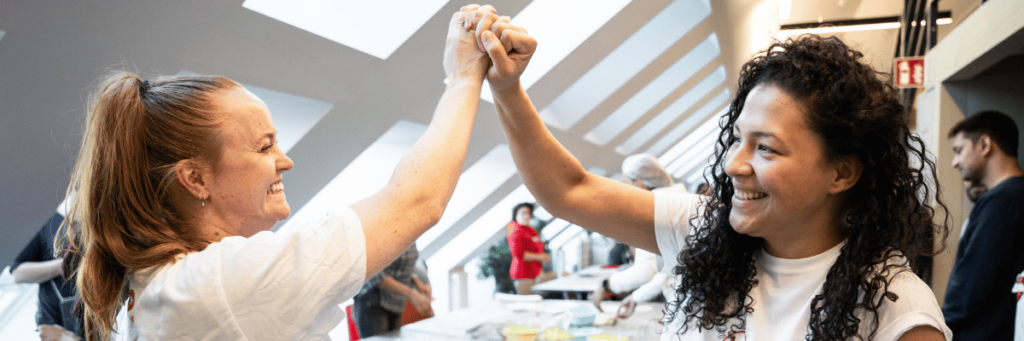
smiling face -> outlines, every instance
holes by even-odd
[[[833,182],[838,172],[826,156],[822,140],[808,125],[803,105],[787,93],[773,86],[758,85],[748,94],[743,108],[733,128],[734,141],[730,146],[726,156],[725,170],[735,189],[728,221],[737,232],[766,239],[766,249],[773,255],[771,248],[789,245],[800,245],[800,240],[834,238],[838,233],[836,223],[837,190]]]
[[[220,98],[215,100],[222,110],[221,137],[223,142],[220,160],[208,183],[209,195],[205,209],[211,210],[217,221],[217,227],[231,234],[248,237],[258,232],[271,229],[276,222],[287,218],[291,211],[283,191],[282,174],[293,166],[292,162],[277,145],[275,128],[267,107],[257,96],[239,86],[222,94]]]

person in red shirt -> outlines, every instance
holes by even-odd
[[[518,294],[525,295],[532,294],[531,287],[535,284],[538,277],[542,272],[542,263],[550,262],[550,256],[544,252],[544,245],[540,238],[539,233],[529,224],[535,206],[531,203],[520,203],[513,208],[513,220],[506,225],[508,232],[507,240],[513,258],[510,270],[510,278],[515,281],[515,286]]]

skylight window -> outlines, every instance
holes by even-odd
[[[654,118],[648,122],[625,141],[616,148],[617,153],[628,155],[633,153],[644,144],[668,127],[681,116],[687,112],[701,99],[705,97],[715,88],[724,83],[726,77],[724,67],[720,66],[711,74],[666,108]],[[706,117],[691,115],[679,125],[680,129],[688,132]]]
[[[684,155],[696,149],[696,146],[702,143],[708,143],[709,139],[713,146],[714,138],[720,130],[718,125],[720,117],[726,113],[726,110],[722,110],[716,115],[707,120],[691,133],[665,153],[659,158],[659,162],[665,166],[666,170],[670,173],[676,173],[689,158]]]
[[[583,137],[594,144],[603,146],[644,115],[678,88],[697,72],[704,67],[720,54],[716,33],[708,35],[710,36],[669,67],[606,118],[596,127]]]
[[[628,81],[634,77],[711,13],[711,8],[707,0],[677,0],[672,2],[567,89],[549,105],[541,111],[541,116],[546,123],[563,130],[568,130]],[[534,67],[532,60],[527,72]],[[533,27],[526,26],[533,35]],[[548,42],[539,40],[542,46]],[[596,7],[588,5],[582,7]]]
[[[403,120],[394,125],[358,156],[282,226],[282,231],[288,230],[293,221],[306,221],[317,217],[327,212],[340,209],[350,205],[377,192],[386,185],[399,161],[426,130],[426,125]],[[287,183],[287,173],[283,182]]]
[[[646,152],[653,155],[659,155],[685,135],[688,129],[681,125],[674,128],[665,135],[650,147]],[[706,117],[711,115],[711,113],[717,110],[729,100],[729,89],[727,88],[722,92],[713,98],[698,110],[691,115]]]
[[[466,214],[497,189],[516,173],[516,168],[509,149],[507,145],[501,144],[494,148],[465,171],[461,175],[447,207],[439,223],[427,231],[416,241],[420,250],[424,249],[449,229]]]
[[[449,0],[393,0],[388,2],[386,8],[382,8],[379,2],[356,0],[247,0],[242,3],[243,7],[301,29],[376,57],[385,60],[393,53],[445,5]]]
[[[707,157],[713,152],[719,131],[715,129],[711,129],[708,133],[701,138],[690,148],[677,159],[672,165],[674,170],[670,171],[675,178],[681,178],[692,171],[699,166],[707,163]]]
[[[538,41],[538,47],[531,59],[529,66],[519,78],[524,89],[528,89],[553,68],[622,9],[632,1],[630,0],[534,0],[512,19],[511,23],[528,29],[530,35]],[[492,102],[490,87],[486,83],[481,94],[483,99]]]

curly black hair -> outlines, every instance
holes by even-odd
[[[748,94],[758,85],[772,86],[792,96],[805,106],[810,128],[823,140],[826,157],[832,161],[855,156],[862,163],[863,171],[855,185],[847,190],[844,211],[846,226],[841,232],[846,240],[834,265],[829,269],[822,290],[811,302],[808,340],[872,339],[877,330],[879,309],[885,298],[894,301],[899,298],[888,289],[892,276],[904,269],[902,259],[914,260],[918,254],[932,254],[930,242],[922,240],[921,235],[939,233],[943,242],[948,235],[949,212],[941,198],[933,160],[928,159],[923,141],[911,131],[908,125],[910,114],[901,104],[898,93],[889,81],[891,75],[876,71],[862,61],[863,55],[836,38],[806,35],[798,38],[776,41],[743,66],[735,99],[719,123],[721,129],[705,180],[714,187],[711,197],[701,202],[703,213],[690,219],[695,232],[685,240],[688,247],[677,256],[679,264],[673,271],[681,280],[668,313],[670,319],[683,318],[680,333],[692,328],[724,332],[745,329],[746,315],[754,310],[748,293],[757,285],[754,256],[763,245],[764,239],[737,233],[730,224],[729,217],[734,188],[726,171],[726,157],[733,140],[732,132]],[[939,212],[925,201],[933,198],[946,217],[940,224],[933,221]],[[860,335],[862,316],[869,320],[868,335]]]

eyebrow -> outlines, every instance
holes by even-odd
[[[772,132],[759,131],[755,131],[750,134],[752,134],[756,137],[767,137],[777,139],[779,138]],[[739,127],[735,126],[734,125],[733,129],[735,133],[742,133],[741,129]]]

